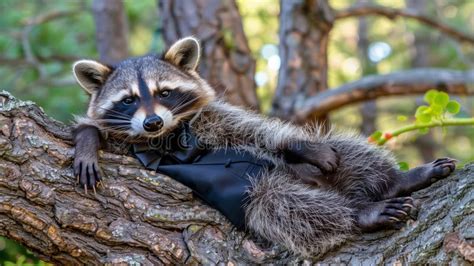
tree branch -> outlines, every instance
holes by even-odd
[[[70,10],[53,10],[53,11],[30,18],[23,22],[24,26],[33,26],[49,22],[50,21],[66,17],[68,17],[76,15],[80,13],[80,9],[74,9]]]
[[[49,118],[35,104],[18,101],[5,92],[0,92],[0,235],[13,239],[26,246],[45,260],[64,265],[131,264],[153,265],[162,264],[228,264],[286,263],[301,264],[302,259],[291,255],[276,245],[265,248],[259,247],[252,238],[232,228],[220,214],[193,197],[189,189],[168,177],[144,169],[132,158],[101,152],[100,161],[106,176],[106,188],[98,191],[97,195],[86,194],[75,185],[71,165],[73,153],[70,128]],[[331,253],[309,261],[326,263],[391,264],[398,262],[417,264],[457,262],[462,265],[467,263],[462,257],[470,243],[465,240],[474,221],[472,205],[474,197],[474,165],[470,165],[450,177],[414,195],[421,205],[418,221],[410,224],[402,231],[384,232],[361,236]],[[446,233],[450,233],[446,249],[441,248]]]
[[[474,44],[474,36],[469,35],[451,27],[447,25],[425,15],[421,14],[415,10],[409,9],[402,10],[402,9],[391,8],[377,5],[356,5],[343,10],[337,11],[335,14],[335,19],[342,19],[351,17],[355,17],[372,15],[376,15],[383,16],[387,18],[392,20],[398,17],[404,17],[416,20],[426,25],[436,29],[445,34],[461,42],[465,42],[467,43]]]
[[[361,102],[386,96],[422,94],[431,89],[437,89],[445,91],[451,94],[472,95],[474,91],[469,85],[474,84],[474,70],[464,72],[446,69],[426,68],[420,68],[418,69],[406,70],[383,75],[372,75],[364,77],[359,80],[320,93],[307,99],[298,110],[295,114],[293,120],[300,122],[327,114],[331,111],[346,105],[354,103]]]
[[[83,57],[76,56],[72,55],[52,55],[47,57],[43,56],[37,56],[36,58],[39,64],[40,63],[71,63],[77,60],[83,59]],[[14,66],[12,67],[17,67],[20,65],[35,67],[36,66],[27,60],[22,58],[11,58],[3,56],[0,56],[0,64],[5,65]]]

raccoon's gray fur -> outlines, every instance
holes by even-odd
[[[249,151],[256,156],[273,162],[276,168],[266,171],[249,189],[249,204],[245,206],[247,229],[271,241],[282,244],[294,253],[309,256],[319,254],[344,241],[356,232],[373,230],[401,228],[412,206],[412,200],[408,196],[413,191],[429,185],[431,179],[442,178],[450,174],[454,167],[453,159],[441,159],[406,173],[399,171],[393,158],[387,151],[370,144],[364,139],[354,134],[322,133],[315,127],[300,127],[272,118],[265,117],[228,104],[216,98],[212,89],[195,71],[200,55],[198,41],[192,38],[185,38],[172,46],[163,59],[156,56],[147,56],[127,60],[113,68],[94,61],[79,61],[73,68],[78,83],[92,96],[86,118],[78,118],[75,137],[76,147],[75,172],[83,186],[94,188],[100,178],[97,160],[97,150],[100,145],[99,135],[105,140],[118,139],[127,144],[146,141],[150,138],[159,138],[165,136],[181,121],[190,121],[190,127],[200,141],[215,149],[227,147]],[[187,103],[173,103],[163,106],[160,102],[171,93],[180,93],[187,96]],[[161,117],[155,118],[153,124],[158,130],[143,130],[148,116],[168,116],[166,121]],[[159,93],[160,99],[146,102],[143,93],[153,97]],[[179,104],[193,107],[183,113]],[[135,106],[133,110],[127,107],[131,101]],[[144,92],[142,87],[148,88],[149,92]]]

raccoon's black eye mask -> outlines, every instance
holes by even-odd
[[[159,97],[164,98],[168,97],[171,93],[172,91],[169,89],[163,89],[159,91],[159,94],[158,92]]]
[[[135,96],[129,96],[127,97],[122,99],[121,102],[122,103],[125,105],[129,105],[134,103],[137,100]]]

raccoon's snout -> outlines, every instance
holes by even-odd
[[[143,128],[148,132],[155,132],[159,130],[163,127],[163,119],[160,117],[156,115],[152,115],[154,116],[147,117],[144,121],[143,124]]]

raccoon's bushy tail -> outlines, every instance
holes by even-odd
[[[272,172],[265,175],[255,183],[250,193],[250,200],[246,208],[246,216],[248,228],[259,235],[275,243],[280,243],[296,254],[307,256],[317,255],[346,240],[354,229],[353,211],[350,207],[349,200],[334,192],[307,186],[296,182],[283,173]]]

